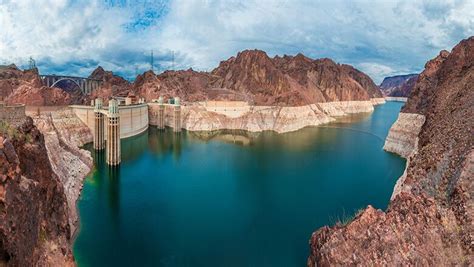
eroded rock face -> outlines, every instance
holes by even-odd
[[[0,175],[1,179],[0,186],[0,262],[6,263],[13,266],[73,266],[73,256],[70,248],[71,236],[68,220],[68,208],[66,196],[60,180],[53,171],[47,155],[43,136],[33,124],[32,118],[28,118],[24,124],[16,130],[16,134],[12,137],[5,134],[0,134]]]
[[[270,130],[280,133],[295,131],[308,126],[315,126],[333,121],[338,117],[345,116],[349,114],[365,112],[373,112],[374,106],[378,101],[347,101],[340,102],[328,102],[294,107],[268,106],[261,106],[229,107],[227,111],[215,111],[211,108],[207,110],[205,106],[195,105],[181,107],[181,127],[189,131],[205,131],[228,130],[243,130],[251,132],[258,132]],[[150,125],[158,125],[158,104],[150,103],[149,107]],[[165,126],[174,127],[173,118],[173,108],[165,108]],[[233,109],[239,110],[234,113]]]
[[[14,65],[10,65],[8,66],[0,66],[0,97],[8,104],[24,104],[36,106],[55,105],[66,105],[74,102],[75,98],[66,92],[58,88],[49,88],[45,86],[42,86],[40,78],[37,69],[21,71]]]
[[[418,146],[418,135],[425,121],[425,116],[420,114],[412,113],[405,113],[401,112],[398,117],[395,123],[393,124],[385,141],[384,150],[395,153],[407,159],[414,153]]]
[[[414,86],[418,78],[418,74],[409,74],[407,75],[401,75],[386,77],[379,86],[382,91],[384,95],[394,97],[408,97]]]
[[[307,266],[322,265],[441,265],[472,265],[474,261],[474,202],[472,192],[474,192],[474,152],[472,135],[474,127],[474,91],[471,86],[474,82],[474,36],[460,42],[451,52],[443,51],[437,57],[426,64],[402,112],[415,114],[406,117],[422,115],[426,118],[418,137],[418,144],[410,157],[404,178],[398,181],[395,195],[386,212],[377,211],[370,207],[365,210],[346,226],[324,227],[314,232],[310,240],[311,252]],[[393,133],[400,132],[401,123],[395,126]],[[408,150],[403,148],[401,153],[408,154]],[[394,138],[388,142],[401,139]]]

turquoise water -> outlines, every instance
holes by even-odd
[[[309,252],[308,241],[313,231],[321,226],[345,220],[369,204],[382,209],[386,208],[396,180],[403,172],[405,161],[396,155],[382,151],[383,142],[403,103],[389,102],[376,108],[373,113],[349,117],[323,127],[312,127],[288,134],[233,132],[202,134],[183,132],[179,135],[151,128],[145,134],[122,141],[122,163],[119,169],[111,170],[105,164],[103,154],[95,155],[95,169],[86,179],[79,203],[81,229],[74,244],[74,254],[79,266],[304,266]]]

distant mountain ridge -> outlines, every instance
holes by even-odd
[[[44,104],[54,103],[69,104],[87,103],[97,97],[107,99],[113,96],[132,94],[141,96],[150,101],[161,96],[166,97],[178,96],[187,101],[224,100],[243,100],[256,105],[298,106],[321,102],[346,101],[358,101],[384,97],[382,93],[369,76],[353,67],[345,64],[339,64],[328,58],[312,59],[300,54],[293,56],[284,55],[271,58],[262,50],[245,50],[230,58],[220,62],[219,66],[210,72],[198,72],[191,69],[175,71],[166,71],[157,75],[150,70],[138,76],[132,84],[126,80],[99,66],[91,73],[90,78],[102,80],[102,85],[89,96],[79,97],[69,97],[61,96],[61,101],[54,101],[54,97]],[[36,94],[29,94],[29,97],[14,97],[4,96],[12,102],[20,102],[28,104],[32,102],[42,104],[35,100]],[[31,78],[36,81],[36,87],[42,87],[36,71]],[[15,95],[16,87],[9,86],[8,94]],[[50,90],[46,88],[42,89],[46,92]],[[0,86],[2,81],[0,76]]]
[[[271,58],[262,50],[246,50],[224,61],[220,62],[219,66],[210,72],[197,72],[191,69],[184,71],[167,71],[158,75],[148,72],[138,76],[134,84],[134,91],[148,100],[162,95],[166,97],[176,95],[186,100],[203,100],[212,99],[245,100],[257,105],[270,105],[297,106],[320,102],[367,100],[371,98],[383,97],[382,93],[369,76],[349,65],[338,64],[330,59],[311,59],[301,54],[294,56],[277,56]]]
[[[419,74],[407,74],[405,75],[401,75],[386,77],[379,86],[382,91],[384,95],[396,97],[408,97],[416,82],[418,78]]]

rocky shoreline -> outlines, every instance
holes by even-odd
[[[183,128],[189,131],[205,131],[228,130],[243,130],[251,132],[272,131],[279,133],[289,132],[298,130],[308,126],[315,126],[333,121],[338,117],[345,116],[351,114],[367,112],[372,112],[375,105],[385,103],[384,98],[374,98],[367,101],[345,101],[318,103],[303,106],[293,107],[263,106],[250,106],[249,111],[238,117],[232,117],[206,110],[205,107],[196,105],[182,106],[181,116]],[[150,110],[150,125],[157,125],[158,121],[156,117],[158,106],[151,104],[149,108]],[[173,120],[172,109],[165,110],[165,125],[173,128]]]

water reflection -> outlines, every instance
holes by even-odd
[[[121,155],[122,161],[134,160],[138,158],[142,153],[146,151],[148,147],[148,144],[149,134],[145,132],[137,136],[131,137],[124,139],[121,140],[121,151],[122,151]],[[126,151],[126,153],[122,152]]]
[[[107,166],[107,173],[108,181],[105,183],[108,183],[108,203],[111,213],[111,215],[117,223],[119,222],[120,214],[119,215],[120,209],[120,170],[121,170],[120,166]]]
[[[252,144],[252,141],[259,137],[261,134],[261,132],[251,132],[243,130],[218,130],[214,131],[201,131],[189,132],[190,137],[202,141],[206,142],[213,141],[218,141],[226,143],[232,143],[238,145],[244,146],[248,146]]]
[[[165,154],[169,152],[172,152],[176,160],[181,156],[181,151],[184,145],[186,137],[186,131],[178,133],[173,132],[170,128],[163,129],[159,129],[156,127],[150,126],[148,130],[148,145],[149,149],[153,154],[158,155]]]

